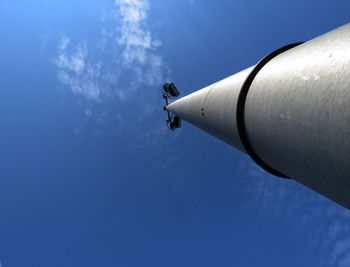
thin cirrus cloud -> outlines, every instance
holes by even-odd
[[[109,98],[114,97],[120,100],[125,100],[142,86],[152,86],[160,84],[163,79],[166,68],[163,62],[162,56],[157,52],[157,48],[161,45],[160,41],[154,38],[147,24],[148,14],[150,6],[148,0],[116,0],[114,10],[104,14],[101,18],[105,25],[101,30],[102,35],[99,43],[99,47],[90,47],[86,41],[82,41],[77,44],[73,44],[72,40],[67,36],[63,36],[58,45],[58,55],[54,60],[57,70],[59,81],[76,95],[80,96],[91,102],[100,102]],[[110,46],[106,47],[107,42]]]
[[[295,182],[274,177],[265,174],[254,165],[250,165],[244,166],[248,171],[249,183],[250,187],[248,191],[251,196],[253,196],[253,201],[259,205],[264,213],[267,213],[274,218],[277,224],[284,225],[294,224],[294,227],[288,230],[301,237],[299,238],[303,240],[304,251],[310,249],[317,251],[321,251],[322,257],[319,258],[319,266],[323,266],[346,267],[350,266],[350,227],[349,223],[350,215],[350,211],[319,195],[310,191],[311,190]]]
[[[63,37],[60,42],[59,47],[59,56],[55,59],[55,63],[58,69],[58,78],[61,83],[69,87],[74,94],[83,96],[90,100],[98,101],[100,97],[101,91],[99,79],[100,77],[100,73],[101,63],[92,63],[87,60],[88,53],[88,49],[85,43],[75,46],[73,52],[69,50],[70,39],[66,37]]]

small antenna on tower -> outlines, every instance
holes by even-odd
[[[165,83],[162,88],[162,96],[165,101],[165,106],[163,106],[163,111],[164,109],[167,113],[166,122],[169,129],[174,130],[181,127],[181,119],[167,110],[167,106],[169,105],[169,99],[173,99],[180,95],[180,94],[174,83]]]

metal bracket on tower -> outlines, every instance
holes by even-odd
[[[255,66],[246,79],[243,84],[240,91],[237,102],[236,117],[237,128],[240,138],[241,142],[245,149],[247,153],[252,159],[256,164],[266,171],[278,177],[290,179],[290,178],[267,164],[260,157],[255,151],[249,139],[245,121],[245,105],[248,94],[250,87],[254,79],[262,68],[272,59],[288,50],[293,48],[303,43],[304,42],[300,42],[287,45],[282,47],[272,52],[266,56]]]
[[[166,122],[169,129],[174,130],[181,127],[181,119],[167,110],[167,106],[169,105],[169,99],[173,99],[180,95],[180,94],[174,83],[165,83],[162,88],[162,96],[165,101],[165,106],[163,106],[163,111],[164,109],[167,113]]]

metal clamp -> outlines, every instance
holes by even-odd
[[[295,43],[284,46],[272,52],[263,58],[254,68],[250,73],[244,82],[242,86],[237,100],[236,119],[237,127],[241,142],[247,153],[253,160],[254,162],[266,171],[278,177],[290,179],[289,177],[278,171],[273,168],[263,161],[259,155],[255,151],[250,142],[246,126],[245,119],[245,105],[248,93],[251,85],[254,79],[261,69],[272,59],[278,55],[282,53],[303,43],[304,42],[298,42],[300,43]]]

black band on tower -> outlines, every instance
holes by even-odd
[[[254,68],[250,73],[244,82],[241,88],[238,98],[237,102],[236,117],[236,121],[239,135],[243,146],[248,154],[253,160],[254,162],[266,171],[278,177],[290,179],[290,178],[278,171],[273,168],[263,161],[259,156],[254,150],[249,140],[245,120],[245,105],[249,89],[254,79],[261,69],[272,59],[278,55],[282,53],[303,43],[304,42],[298,42],[300,43],[295,43],[284,46],[272,52],[263,58]]]

